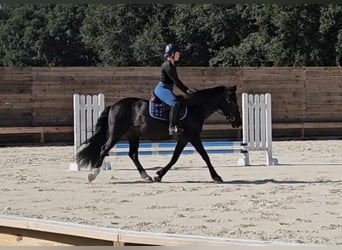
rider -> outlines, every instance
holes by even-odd
[[[180,103],[176,100],[176,96],[173,92],[174,83],[180,90],[189,95],[193,92],[189,88],[182,83],[177,74],[175,63],[179,60],[180,56],[180,52],[176,46],[172,44],[168,44],[165,49],[164,56],[166,60],[161,67],[161,76],[160,81],[156,87],[154,92],[158,98],[171,107],[169,115],[169,134],[172,135],[178,132],[177,121],[178,112],[180,107]]]

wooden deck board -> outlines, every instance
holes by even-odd
[[[157,246],[224,246],[228,249],[236,249],[240,247],[247,249],[246,247],[268,247],[272,246],[272,249],[277,249],[277,247],[292,246],[310,246],[304,244],[288,243],[267,241],[245,240],[215,237],[209,237],[201,236],[142,232],[93,226],[54,221],[36,219],[12,216],[0,216],[0,245],[22,245],[39,246],[78,245],[117,246],[134,245]]]

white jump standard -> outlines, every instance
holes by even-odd
[[[245,146],[245,150],[249,152],[254,151],[266,151],[266,165],[278,165],[278,160],[272,156],[272,121],[271,98],[271,94],[268,93],[264,94],[254,94],[243,93],[242,96],[242,142]],[[239,165],[249,165],[249,155],[247,152],[241,160]]]

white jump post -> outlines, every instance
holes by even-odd
[[[87,96],[76,94],[73,95],[74,122],[74,154],[76,155],[77,151],[83,147],[82,143],[86,142],[92,135],[95,129],[96,122],[104,108],[104,94],[101,93],[97,95],[87,95]],[[70,163],[70,170],[74,170],[79,171],[80,169],[76,162]]]
[[[249,165],[249,152],[254,151],[266,151],[266,161],[267,165],[278,165],[278,160],[272,156],[272,121],[271,98],[271,93],[261,94],[254,94],[242,93],[242,121],[243,125],[242,132],[243,139],[242,143],[246,145],[245,148],[248,153],[243,154],[243,158],[239,160],[239,165]]]

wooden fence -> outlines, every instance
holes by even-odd
[[[72,140],[72,131],[61,129],[65,127],[71,128],[73,123],[72,104],[72,97],[73,93],[90,94],[104,93],[107,106],[125,97],[136,97],[149,98],[154,86],[158,83],[160,71],[159,67],[38,67],[22,68],[0,67],[0,134],[14,134],[16,130],[12,127],[20,128],[24,127],[28,131],[33,127],[51,127],[69,134],[63,139]],[[179,76],[188,86],[199,89],[219,85],[237,85],[239,97],[242,92],[257,93],[269,92],[272,96],[273,124],[276,138],[278,129],[282,131],[279,135],[304,137],[304,130],[320,135],[325,133],[325,129],[329,129],[331,135],[339,136],[342,126],[342,68],[330,67],[290,68],[288,67],[272,68],[223,68],[201,67],[180,67],[178,71]],[[207,122],[222,131],[225,121],[221,116],[214,114]]]

